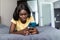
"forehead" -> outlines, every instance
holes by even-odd
[[[27,11],[23,9],[18,13],[21,14],[26,14],[27,12]]]

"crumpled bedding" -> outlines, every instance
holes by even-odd
[[[37,28],[39,32],[39,34],[31,35],[26,35],[26,36],[15,34],[9,34],[9,27],[8,27],[4,25],[1,25],[0,23],[0,40],[60,40],[60,30],[55,29],[57,28],[51,28],[53,27],[49,26],[37,27]]]

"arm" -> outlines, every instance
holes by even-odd
[[[20,34],[25,35],[24,30],[18,31],[15,32],[14,29],[15,31],[16,24],[15,24],[11,22],[10,30],[9,33],[16,34]]]

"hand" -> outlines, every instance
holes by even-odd
[[[25,35],[29,35],[29,31],[24,31]]]
[[[34,30],[30,29],[29,32],[32,34],[38,34],[38,30],[35,28],[32,29]]]
[[[30,32],[34,32],[36,30],[34,28],[30,28],[29,31]]]
[[[26,28],[24,29],[18,32],[20,32],[20,34],[25,35],[29,35],[29,31],[28,28]]]
[[[29,35],[29,31],[27,27],[26,29],[22,30],[24,35]]]

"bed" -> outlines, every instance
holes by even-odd
[[[0,17],[0,24],[1,22],[1,15]]]
[[[9,34],[9,27],[6,26],[2,24],[0,24],[0,40],[60,40],[60,30],[58,30],[54,28],[53,28],[50,26],[37,27],[36,26],[37,30],[38,28],[39,34],[32,35],[22,36],[24,35],[14,34]]]

